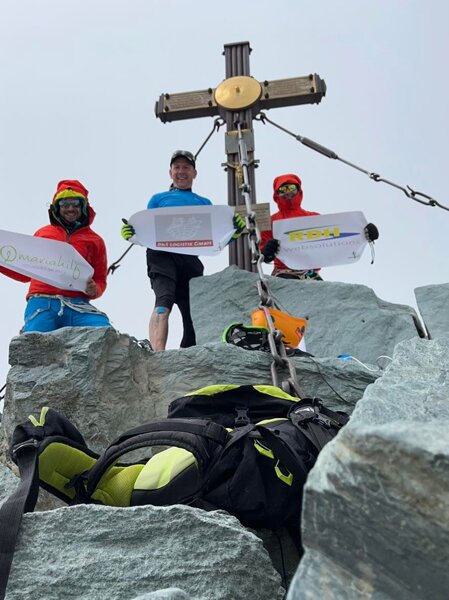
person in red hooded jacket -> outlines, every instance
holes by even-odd
[[[30,282],[25,313],[25,321],[22,332],[46,332],[55,330],[65,326],[111,326],[108,317],[90,304],[89,300],[100,297],[106,289],[107,263],[106,249],[103,239],[89,227],[95,218],[95,212],[88,202],[88,191],[78,180],[64,180],[59,182],[49,210],[49,224],[36,231],[35,236],[65,242],[73,246],[94,269],[93,275],[88,281],[84,292],[60,289],[40,281],[18,273],[4,267],[0,267],[0,272],[20,282]]]
[[[285,174],[275,178],[273,182],[273,198],[278,206],[279,211],[271,216],[271,223],[277,220],[318,215],[321,213],[307,211],[302,208],[303,195],[301,179],[297,175],[291,174]],[[276,257],[280,247],[280,243],[278,239],[273,238],[272,230],[261,232],[261,251],[264,257],[264,262],[268,263],[274,261],[274,269],[271,275],[285,278],[302,279],[322,280],[319,271],[319,267],[311,270],[294,270],[289,268]],[[365,228],[365,234],[368,241],[372,242],[379,237],[377,228],[374,224],[370,223]]]

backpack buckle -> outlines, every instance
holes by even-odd
[[[316,421],[320,424],[329,429],[330,428],[331,428],[333,424],[331,420],[327,417],[320,413],[319,412],[316,416]]]
[[[292,421],[295,425],[308,421],[314,420],[316,416],[316,412],[313,406],[307,405],[295,407],[293,411],[290,412],[289,416]]]
[[[11,450],[11,453],[13,457],[17,456],[17,455],[22,449],[26,447],[33,446],[36,448],[39,446],[39,441],[33,438],[31,439],[30,439],[15,445]]]
[[[248,415],[248,409],[245,407],[236,407],[235,411],[237,415],[234,422],[236,428],[237,427],[242,427],[249,424],[250,422]]]

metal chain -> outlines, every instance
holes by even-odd
[[[259,249],[261,238],[256,219],[256,213],[252,210],[251,199],[251,188],[248,169],[249,165],[246,143],[243,136],[240,123],[236,122],[238,134],[238,154],[243,176],[243,183],[239,186],[245,202],[247,215],[245,219],[248,236],[248,241],[251,253],[251,263],[256,264],[259,278],[257,282],[257,288],[260,301],[259,307],[264,313],[268,326],[268,342],[273,360],[271,364],[271,374],[273,385],[282,389],[286,392],[300,398],[304,396],[298,381],[294,364],[287,356],[285,347],[282,341],[282,332],[275,328],[269,308],[276,305],[270,290],[267,278],[262,269],[264,258]],[[290,376],[280,382],[278,370],[287,368]]]
[[[375,172],[371,172],[340,157],[333,151],[317,143],[310,139],[294,133],[276,123],[268,118],[262,111],[254,118],[264,124],[268,123],[290,135],[300,142],[304,145],[329,158],[337,160],[367,175],[371,179],[376,182],[383,182],[401,191],[409,198],[421,204],[434,207],[436,206],[444,210],[449,211],[449,207],[442,204],[428,195],[413,189],[409,186],[404,187],[389,180],[383,178]]]

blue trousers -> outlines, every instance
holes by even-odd
[[[24,316],[24,326],[21,332],[49,332],[63,327],[70,326],[102,327],[111,325],[107,316],[100,312],[82,312],[68,306],[62,301],[65,300],[71,304],[79,306],[81,310],[95,310],[89,302],[83,298],[63,298],[63,300],[57,297],[32,297],[28,300]]]

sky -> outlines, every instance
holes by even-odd
[[[109,264],[125,251],[128,244],[120,237],[121,219],[145,208],[150,195],[168,188],[169,157],[176,148],[196,152],[213,127],[212,117],[164,124],[154,116],[154,105],[160,94],[215,88],[225,77],[224,44],[249,40],[251,47],[251,75],[260,81],[317,74],[326,81],[327,93],[320,104],[269,110],[267,116],[289,130],[333,149],[339,156],[401,185],[407,184],[449,206],[447,141],[449,132],[448,36],[449,4],[442,0],[383,0],[247,1],[237,5],[199,0],[189,4],[175,0],[0,0],[0,175],[1,229],[30,234],[48,222],[47,209],[59,179],[79,179],[89,190],[90,201],[97,213],[93,228],[106,240]],[[321,273],[326,280],[369,285],[382,300],[415,306],[414,288],[448,282],[447,238],[449,212],[420,205],[393,188],[375,182],[339,162],[321,156],[274,127],[256,122],[254,126],[256,149],[256,201],[272,203],[272,180],[281,173],[297,173],[303,181],[304,208],[321,214],[359,210],[380,229],[374,265],[367,250],[357,264],[325,268]],[[93,303],[108,314],[116,329],[140,339],[148,337],[148,321],[155,301],[146,275],[145,250],[135,246],[109,281],[105,295]],[[194,190],[217,204],[227,204],[224,140],[224,128],[214,135],[199,156]],[[9,341],[22,327],[27,286],[0,275],[1,313],[0,348],[0,388],[7,377]],[[226,250],[217,257],[204,257],[205,275],[220,271],[229,264]],[[170,321],[169,348],[177,348],[181,337],[179,317],[175,310]]]

